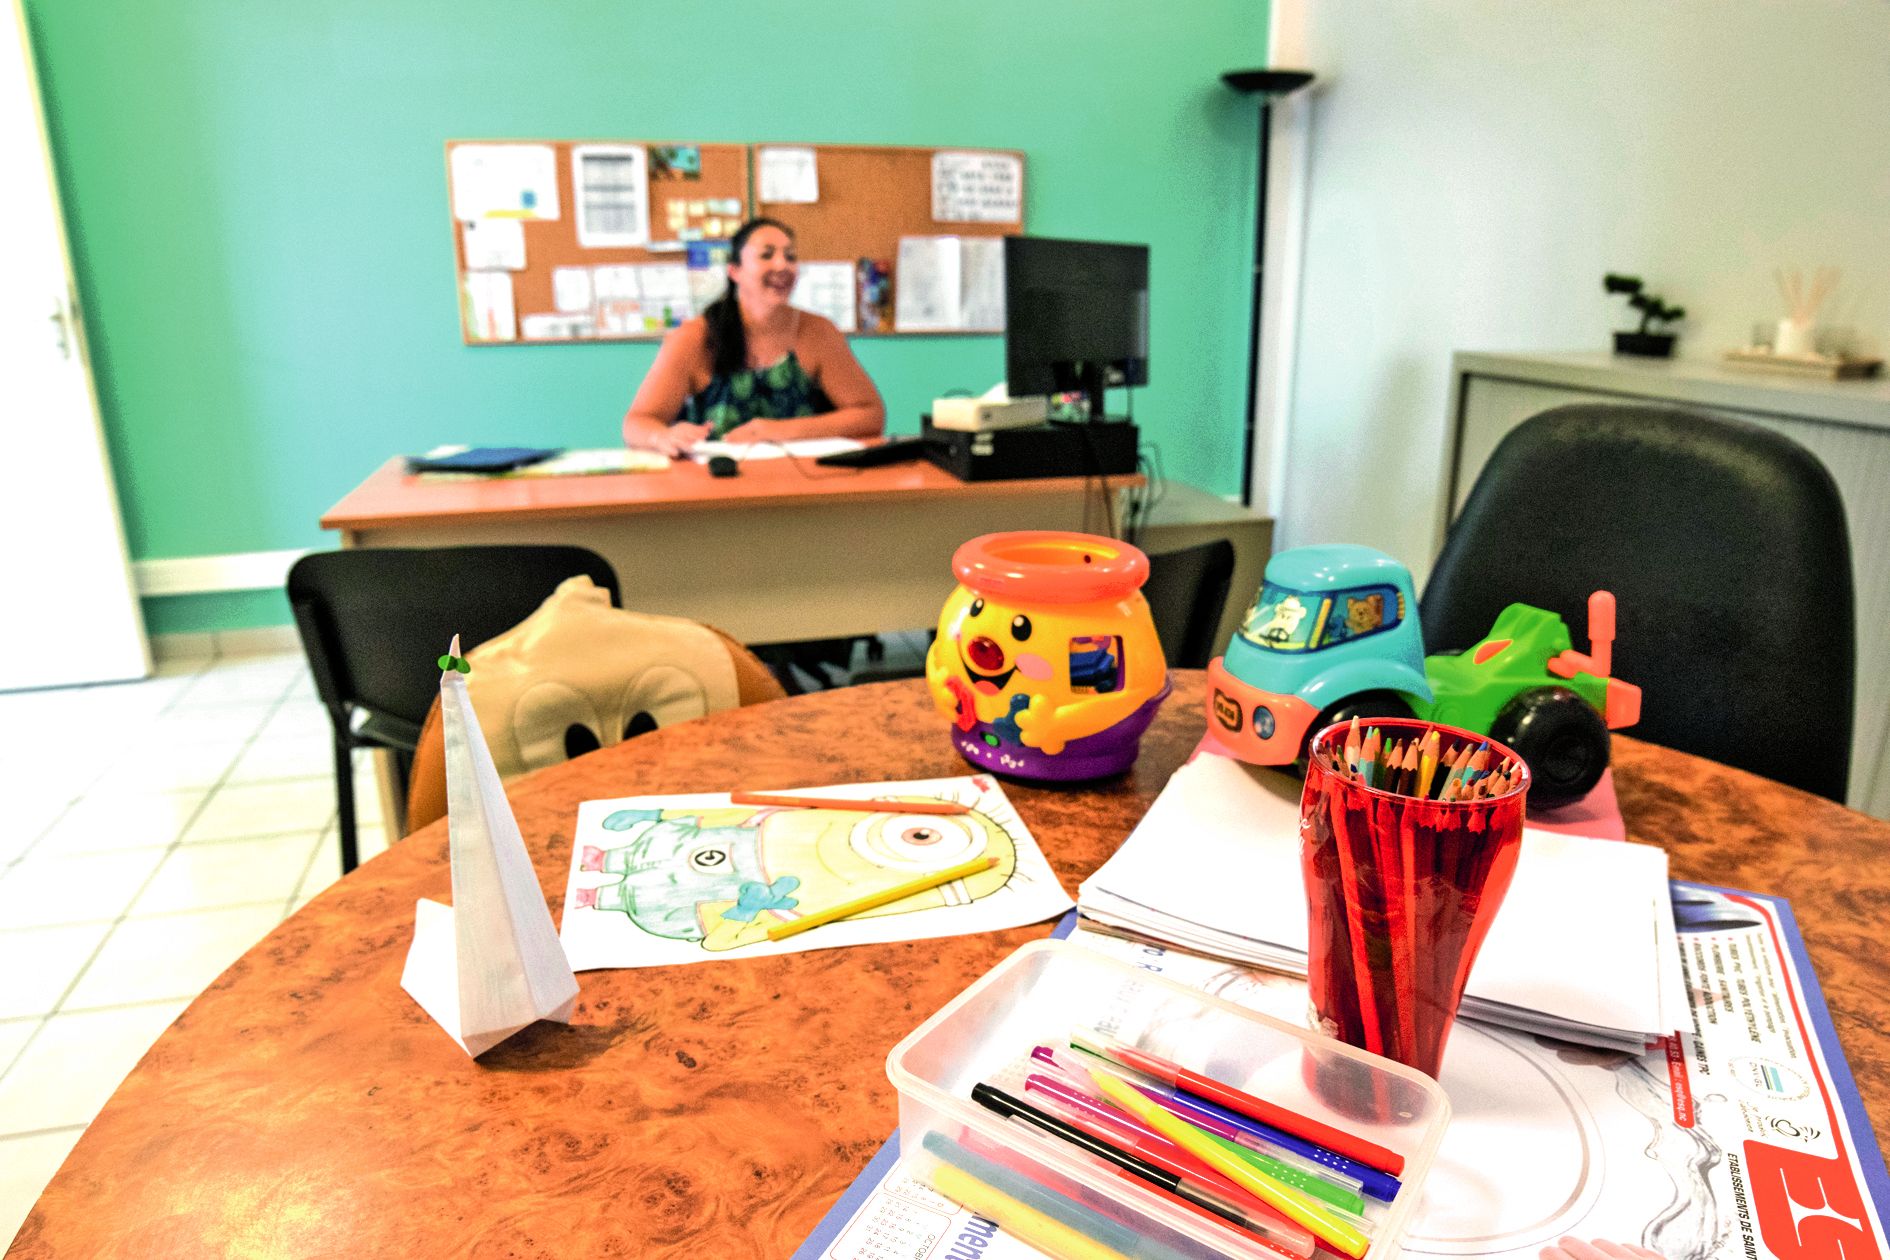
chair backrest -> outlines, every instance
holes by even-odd
[[[311,554],[297,561],[289,573],[287,591],[319,696],[332,713],[353,705],[411,726],[415,735],[438,691],[439,674],[433,664],[456,633],[465,652],[529,617],[566,577],[586,575],[620,604],[618,579],[606,560],[583,547],[539,545],[494,545],[432,548],[352,549]]]
[[[1235,552],[1231,541],[1223,539],[1181,550],[1149,556],[1150,572],[1143,589],[1170,668],[1205,668],[1209,662],[1227,600],[1235,564]]]
[[[1560,613],[1581,651],[1587,648],[1586,598],[1593,589],[1611,590],[1618,604],[1613,674],[1644,689],[1642,720],[1626,733],[1744,769],[1842,801],[1849,772],[1855,662],[1853,573],[1844,505],[1828,470],[1800,444],[1757,426],[1664,408],[1577,404],[1548,411],[1515,428],[1494,451],[1450,531],[1420,602],[1424,635],[1430,652],[1458,650],[1480,641],[1504,606],[1519,601]]]

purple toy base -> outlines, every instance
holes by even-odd
[[[1057,782],[1072,782],[1112,776],[1126,771],[1137,759],[1141,737],[1172,689],[1166,679],[1161,690],[1126,718],[1106,730],[1071,741],[1056,755],[1004,739],[990,723],[978,722],[968,732],[953,727],[950,733],[955,750],[974,766],[1009,778]]]

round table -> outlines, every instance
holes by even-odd
[[[15,1257],[174,1256],[787,1256],[897,1125],[896,1100],[882,1066],[890,1046],[976,977],[1049,924],[992,934],[651,969],[586,972],[571,1026],[537,1024],[473,1062],[399,988],[417,898],[449,899],[446,825],[436,822],[338,882],[251,949],[184,1012],[113,1095],[40,1199],[8,1254]],[[1668,848],[1675,876],[1790,897],[1867,1109],[1881,1116],[1890,1093],[1890,960],[1878,937],[1890,914],[1890,826],[1790,788],[1624,738],[1616,742],[1617,790],[1632,837]],[[968,774],[919,682],[858,687],[738,710],[648,735],[516,782],[509,794],[554,914],[561,905],[578,802],[607,797]],[[1201,673],[1182,671],[1131,775],[1082,789],[1005,788],[1070,891],[1116,849],[1203,730]]]

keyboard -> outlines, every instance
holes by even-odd
[[[857,450],[840,452],[819,457],[813,462],[823,466],[847,468],[865,468],[924,459],[931,443],[923,437],[896,438],[878,445],[865,446]]]

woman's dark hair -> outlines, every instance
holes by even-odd
[[[713,376],[727,377],[748,367],[748,348],[738,298],[732,282],[722,295],[707,306],[703,312]],[[739,264],[743,248],[755,232],[764,227],[776,228],[793,240],[793,230],[780,221],[765,217],[758,217],[745,222],[730,239],[730,265]]]

